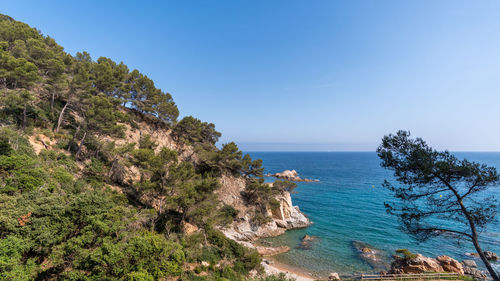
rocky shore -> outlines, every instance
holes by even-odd
[[[286,230],[307,227],[313,223],[300,211],[299,206],[294,206],[289,192],[283,192],[274,198],[279,202],[279,206],[268,210],[269,222],[259,225],[252,223],[251,210],[244,201],[241,195],[245,188],[245,183],[243,179],[229,176],[222,176],[221,183],[224,187],[224,192],[217,195],[223,203],[233,206],[238,211],[238,215],[233,223],[221,230],[226,236],[248,247],[256,249],[264,258],[262,265],[267,275],[283,273],[288,277],[304,281],[319,280],[319,277],[298,268],[276,262],[269,257],[290,251],[290,247],[286,246],[274,247],[265,244],[259,245],[253,242],[260,238],[277,236],[283,234]],[[389,254],[366,243],[359,241],[352,241],[353,250],[358,253],[358,257],[372,267],[374,271],[383,274],[404,274],[434,272],[447,272],[472,276],[476,278],[484,278],[488,276],[487,272],[479,270],[474,260],[465,260],[460,262],[448,256],[439,256],[435,258],[427,257],[420,254],[408,256],[392,256],[392,262]],[[279,178],[296,181],[314,181],[307,179],[301,179],[295,170],[280,173],[270,175]],[[306,250],[311,248],[314,243],[319,240],[320,237],[305,235],[297,247]],[[340,280],[339,274],[333,272],[328,275],[329,280]],[[487,257],[492,260],[497,260],[498,256],[491,252],[486,252]],[[475,258],[478,254],[469,254]]]
[[[473,260],[464,260],[460,262],[448,256],[442,255],[435,258],[427,257],[417,253],[415,256],[410,258],[408,257],[393,256],[394,260],[391,265],[391,269],[386,273],[391,274],[407,274],[414,273],[437,272],[457,273],[461,275],[469,275],[479,279],[485,278],[488,276],[487,272],[479,270],[475,261]]]

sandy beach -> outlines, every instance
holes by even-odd
[[[318,276],[314,276],[313,274],[296,267],[281,263],[269,258],[266,259],[272,261],[272,264],[268,264],[265,262],[261,262],[267,274],[273,274],[286,273],[287,277],[296,279],[298,281],[312,281],[322,279]]]

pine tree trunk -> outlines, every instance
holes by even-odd
[[[469,224],[471,231],[471,238],[474,246],[476,250],[484,264],[494,281],[500,281],[500,279],[497,272],[493,269],[490,263],[486,258],[479,244],[478,240],[478,236],[474,221],[472,217],[467,209],[463,203],[462,199],[454,189],[453,191],[457,197],[459,205],[460,205],[462,212],[469,223]]]
[[[24,104],[23,114],[22,125],[22,129],[24,130],[26,126],[26,120],[27,116],[26,118],[27,112],[27,106],[28,105]]]
[[[77,160],[81,152],[84,141],[86,137],[87,132],[84,132],[84,134],[81,141],[80,142],[78,150],[75,156],[75,157]]]
[[[71,141],[68,144],[67,151],[70,152],[71,148],[71,146],[76,138],[77,134],[78,134],[81,126],[81,123],[79,123],[77,128],[73,136]]]
[[[67,102],[61,111],[59,115],[57,126],[55,132],[57,133],[59,131],[61,123],[62,123],[63,116],[66,109],[69,103],[70,102]]]
[[[487,269],[494,281],[500,281],[498,274],[493,268],[490,263],[486,258],[478,242],[478,240],[476,236],[474,236],[472,240],[475,248],[481,259],[485,265]]]
[[[52,93],[50,107],[51,115],[53,111],[54,100],[55,98],[55,91],[52,91]]]

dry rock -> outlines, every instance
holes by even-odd
[[[258,252],[261,256],[272,256],[287,252],[291,249],[287,246],[273,247],[265,247],[257,246],[256,248]]]
[[[330,273],[328,277],[329,280],[341,280],[339,274],[335,272],[331,273]]]
[[[473,260],[463,260],[462,263],[463,266],[466,267],[477,268],[477,265],[475,261]]]

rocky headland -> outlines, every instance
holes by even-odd
[[[273,209],[268,209],[267,214],[270,219],[268,223],[262,224],[253,223],[251,216],[253,206],[247,204],[242,195],[245,189],[245,179],[228,176],[221,177],[221,183],[224,188],[221,188],[218,193],[219,199],[225,204],[233,206],[238,212],[235,221],[228,226],[221,229],[226,236],[238,242],[250,242],[260,238],[277,236],[282,234],[289,229],[303,228],[308,226],[312,223],[300,210],[298,206],[293,206],[290,193],[285,191],[274,198],[279,202],[279,206]]]

